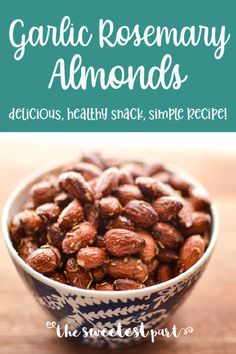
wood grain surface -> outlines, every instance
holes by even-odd
[[[160,339],[154,344],[148,343],[133,347],[126,351],[131,354],[137,354],[145,352],[163,354],[173,353],[178,354],[214,354],[236,354],[236,348],[236,206],[236,154],[225,154],[217,152],[207,152],[168,150],[163,151],[158,148],[158,156],[170,162],[177,164],[197,177],[208,188],[218,207],[220,218],[220,231],[218,243],[209,265],[201,280],[184,304],[168,322],[168,326],[175,324],[179,327],[193,326],[194,331],[191,335],[183,336],[177,339]],[[49,330],[45,328],[45,323],[48,319],[21,281],[16,272],[1,237],[0,244],[1,248],[0,261],[0,354],[7,354],[33,354],[91,353],[102,352],[99,350],[79,346],[75,343],[59,339]],[[1,211],[9,194],[16,184],[39,167],[47,163],[69,156],[73,159],[81,148],[81,144],[60,144],[60,141],[49,141],[41,143],[33,140],[25,141],[14,141],[14,137],[1,141],[0,156],[0,164],[1,168],[0,177],[0,207]],[[121,350],[111,350],[113,354]],[[145,149],[140,147],[140,151],[145,152]]]

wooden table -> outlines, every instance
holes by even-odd
[[[236,200],[236,173],[235,154],[208,153],[180,151],[162,151],[158,148],[158,156],[180,165],[201,180],[210,191],[219,208],[220,220],[220,231],[219,240],[215,251],[208,268],[193,292],[178,312],[169,321],[169,327],[175,323],[178,327],[192,326],[194,330],[193,334],[175,339],[163,339],[154,344],[149,343],[131,348],[127,352],[137,354],[147,351],[151,353],[202,354],[231,354],[236,353],[236,212],[235,204]],[[75,343],[62,342],[55,335],[45,328],[45,322],[48,318],[39,307],[31,296],[18,276],[1,238],[0,280],[0,354],[7,354],[11,353],[18,354],[77,353],[81,351],[85,353],[99,352],[99,350],[78,347]],[[52,139],[51,143],[47,142],[40,144],[36,141],[16,142],[12,136],[7,140],[1,141],[0,158],[0,180],[1,184],[0,209],[4,206],[4,202],[12,189],[20,180],[42,165],[64,156],[75,157],[81,147],[78,138],[78,144],[71,144],[68,140],[68,146]],[[113,354],[119,350],[112,350]]]

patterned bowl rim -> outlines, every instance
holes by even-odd
[[[5,205],[2,216],[2,227],[4,239],[9,253],[14,261],[27,273],[39,281],[62,292],[68,292],[84,296],[96,298],[110,298],[115,299],[127,297],[138,297],[169,288],[176,284],[185,280],[190,277],[200,269],[209,259],[212,253],[216,243],[218,234],[219,224],[218,212],[215,205],[211,203],[212,225],[212,229],[210,242],[203,256],[190,268],[186,271],[168,281],[141,289],[118,291],[102,291],[77,288],[70,285],[60,283],[44,276],[33,269],[22,260],[15,249],[11,241],[8,227],[12,209],[14,207],[18,197],[26,194],[32,184],[41,179],[43,176],[57,171],[63,164],[72,162],[64,159],[56,162],[46,165],[24,179],[17,185],[8,198]],[[191,175],[186,172],[182,169],[174,165],[165,163],[168,170],[181,174],[195,185],[205,189],[201,183]]]

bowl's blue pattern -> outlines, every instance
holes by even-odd
[[[101,329],[105,328],[110,329],[117,325],[119,320],[123,328],[132,328],[139,325],[143,322],[146,330],[160,328],[169,315],[174,312],[184,300],[200,276],[206,265],[206,263],[194,273],[185,279],[175,284],[157,292],[151,289],[148,295],[142,295],[138,297],[134,297],[131,290],[129,297],[114,299],[99,299],[93,296],[84,296],[73,293],[71,290],[60,292],[55,288],[47,285],[31,276],[16,264],[16,267],[21,276],[34,295],[39,304],[52,314],[56,321],[62,325],[68,324],[71,330],[80,330],[84,327],[89,328]],[[132,340],[137,342],[141,337],[135,339],[115,337],[115,338],[94,337],[84,338],[80,337],[76,338],[79,340],[90,345],[100,347],[106,346],[113,347],[117,347],[131,344]]]

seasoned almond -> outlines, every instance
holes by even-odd
[[[20,236],[21,238],[24,234],[31,235],[32,233],[41,231],[45,228],[45,224],[44,222],[37,214],[34,210],[25,210],[15,215],[12,220],[10,225],[10,229],[11,235],[13,239],[16,243],[19,242]]]
[[[82,221],[84,217],[84,213],[83,208],[81,204],[78,200],[75,199],[62,211],[58,219],[58,223],[59,227],[63,230],[70,229],[74,226],[78,224]]]
[[[50,243],[49,244],[58,248],[61,249],[62,245],[62,242],[65,236],[65,232],[61,230],[58,224],[56,223],[53,224],[48,226],[47,231],[47,236],[46,234],[47,240],[46,242]]]
[[[115,194],[119,200],[123,205],[127,204],[128,202],[135,199],[135,200],[139,200],[143,199],[143,196],[140,190],[137,186],[128,184],[125,184],[121,185],[116,189]]]
[[[79,266],[75,258],[71,258],[67,261],[65,269],[65,274],[69,282],[70,283],[74,286],[80,288],[86,289],[90,288],[91,284],[93,280],[92,275],[89,271],[84,270],[83,268]]]
[[[54,203],[58,205],[61,208],[59,209],[63,209],[72,201],[72,197],[68,195],[68,194],[64,192],[60,192],[60,193],[56,195],[54,199]]]
[[[101,266],[97,268],[91,270],[91,273],[93,277],[93,280],[96,282],[101,282],[103,279],[105,275],[105,271],[103,267]]]
[[[103,240],[106,248],[111,255],[116,256],[123,256],[130,255],[137,252],[145,246],[145,241],[139,236],[134,232],[129,230],[123,229],[112,229],[106,233]]]
[[[122,207],[118,199],[114,197],[110,196],[109,197],[105,197],[100,200],[99,203],[99,209],[100,213],[102,216],[111,217],[115,215],[120,214],[122,211]]]
[[[108,259],[107,253],[104,249],[97,247],[87,247],[85,248],[81,248],[77,254],[77,263],[82,267],[86,269],[89,269],[96,268],[104,264]]]
[[[210,204],[210,198],[207,192],[202,188],[198,187],[195,187],[190,189],[190,198],[193,206],[195,210],[202,210],[208,208]]]
[[[96,166],[102,170],[106,167],[106,164],[104,159],[100,153],[95,151],[96,152],[92,151],[93,152],[85,152],[82,154],[81,161],[83,162],[87,162],[92,164]]]
[[[159,161],[147,161],[144,165],[144,170],[146,171],[146,175],[151,177],[156,174],[162,171],[163,171],[164,168],[162,163]]]
[[[11,237],[13,241],[16,245],[20,244],[22,237],[26,236],[25,235],[25,232],[23,226],[21,222],[21,218],[22,212],[20,212],[13,217],[9,225],[9,229]]]
[[[85,217],[88,222],[96,228],[98,228],[100,223],[99,206],[100,205],[96,202],[93,204],[91,204],[89,203],[85,205]]]
[[[125,213],[127,217],[133,221],[136,225],[136,226],[146,228],[154,224],[157,220],[157,215],[150,203],[141,200],[131,200],[130,202],[126,204],[125,209]]]
[[[161,248],[159,251],[158,256],[158,260],[161,262],[166,263],[170,263],[174,262],[178,260],[178,256],[175,250],[167,248]]]
[[[114,289],[114,285],[112,283],[108,282],[104,282],[102,283],[97,283],[95,288],[97,289],[95,290],[106,291],[113,291]]]
[[[57,190],[56,186],[55,186],[51,180],[46,180],[34,184],[31,188],[30,192],[33,200],[34,206],[36,207],[42,204],[53,202],[54,197],[56,196]]]
[[[169,177],[168,184],[169,184],[176,190],[177,190],[181,191],[183,195],[188,195],[190,189],[192,185],[188,179],[183,176],[182,176],[178,174],[171,174],[170,179]]]
[[[76,163],[73,167],[73,171],[81,173],[85,179],[86,180],[88,181],[92,179],[100,176],[102,172],[102,169],[95,165],[87,162],[78,162],[80,163]]]
[[[92,189],[88,183],[86,181],[82,175],[82,174],[75,172],[71,171],[73,172],[66,172],[59,175],[58,179],[59,183],[59,187],[64,191],[83,202],[92,202],[94,199],[94,193]]]
[[[18,249],[19,256],[25,261],[26,261],[29,256],[30,255],[31,255],[33,251],[35,251],[38,247],[36,243],[32,240],[32,237],[27,237],[23,239],[22,239]]]
[[[157,214],[159,222],[169,222],[176,219],[180,211],[183,207],[183,205],[180,200],[176,197],[160,197],[152,203],[152,205]]]
[[[205,248],[205,243],[203,239],[200,235],[193,235],[186,239],[186,240],[180,250],[179,257],[179,264],[180,270],[181,272],[185,271],[194,265],[202,256],[204,252]]]
[[[146,287],[152,286],[157,284],[157,282],[156,277],[152,274],[150,275],[149,275],[147,279],[144,284],[145,284]]]
[[[125,290],[132,290],[144,288],[144,285],[141,283],[137,281],[130,279],[126,278],[128,279],[116,279],[114,282],[115,291],[116,290],[120,291]]]
[[[127,162],[122,165],[121,168],[125,168],[124,169],[129,171],[134,178],[141,176],[146,176],[146,172],[142,163],[136,162],[134,162],[130,161],[132,162]]]
[[[55,271],[56,272],[51,273],[50,272],[47,276],[51,279],[59,282],[63,284],[68,284],[68,282],[64,275],[60,273]]]
[[[127,184],[130,185],[134,184],[134,179],[131,173],[131,172],[124,168],[120,168],[119,170],[119,174],[118,181],[119,185]]]
[[[90,245],[94,242],[96,238],[97,230],[90,224],[86,222],[87,223],[82,223],[78,224],[74,230],[73,229],[68,232],[62,243],[62,248],[64,253],[67,254],[71,254],[77,251],[82,248]]]
[[[193,212],[192,215],[192,225],[189,227],[184,229],[184,231],[187,235],[200,234],[209,231],[209,227],[211,222],[211,216],[208,214],[204,212]]]
[[[156,255],[158,250],[157,245],[152,235],[147,232],[143,231],[138,231],[137,234],[142,240],[145,240],[145,244],[143,248],[138,251],[138,254],[141,259],[146,263],[147,262],[151,262]]]
[[[144,194],[153,198],[158,198],[162,196],[167,196],[171,195],[172,192],[169,186],[159,181],[154,178],[150,177],[137,177],[135,181],[136,184],[141,190]]]
[[[183,207],[178,214],[178,220],[179,224],[185,228],[191,227],[192,223],[192,214],[194,210],[193,209],[192,205],[189,201],[184,199],[185,198],[181,198],[181,201],[183,205]]]
[[[49,221],[51,222],[56,221],[59,216],[61,212],[60,208],[55,204],[53,203],[47,203],[39,206],[36,210],[37,215],[41,217],[45,222]]]
[[[41,248],[37,249],[31,253],[28,257],[26,261],[32,268],[40,273],[44,274],[53,272],[59,265],[60,263],[60,257],[53,247],[47,246],[49,247]]]
[[[159,264],[159,263],[155,257],[154,259],[153,259],[150,261],[145,263],[147,267],[148,273],[150,274],[154,272],[157,268]]]
[[[118,216],[111,220],[110,220],[106,226],[107,229],[119,229],[121,228],[131,230],[133,231],[134,229],[134,225],[132,221],[130,219],[123,215],[118,215]]]
[[[111,167],[104,171],[98,179],[97,183],[96,184],[96,196],[97,198],[101,198],[107,196],[113,191],[115,190],[118,184],[119,174],[119,172],[117,168],[115,167]]]
[[[183,237],[178,230],[174,227],[168,224],[164,223],[157,223],[153,226],[152,233],[155,238],[161,246],[168,247],[168,248],[173,249],[177,248],[181,245],[183,241]]]
[[[171,268],[168,264],[160,264],[157,270],[157,279],[158,283],[161,283],[170,280],[173,276]]]
[[[147,267],[140,259],[132,257],[127,257],[123,258],[115,258],[111,260],[107,263],[106,270],[106,271],[112,278],[116,279],[123,278],[127,278],[139,281],[143,283],[146,279],[148,275],[148,272]]]

